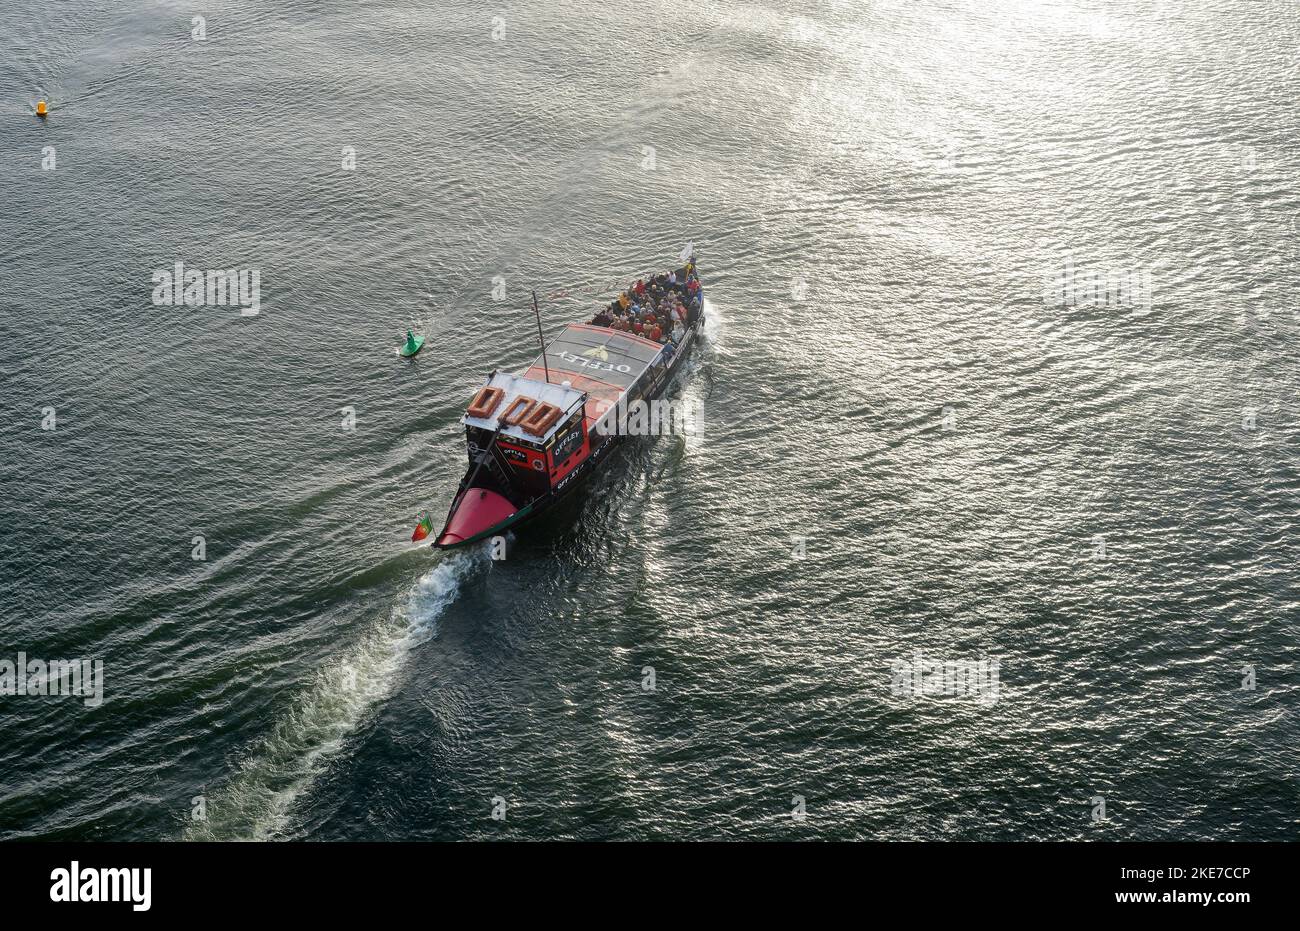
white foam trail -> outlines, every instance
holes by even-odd
[[[244,759],[234,777],[206,802],[208,821],[191,821],[183,835],[188,840],[272,839],[285,828],[292,804],[310,785],[326,759],[337,750],[370,711],[388,697],[412,649],[436,633],[436,622],[456,597],[465,578],[486,559],[486,551],[461,551],[444,560],[418,580],[404,602],[394,606],[388,617],[374,624],[346,654],[320,668],[311,685],[265,740]]]
[[[695,404],[701,415],[696,424],[696,432],[687,434],[683,437],[684,449],[688,455],[699,451],[710,428],[705,383],[697,376],[699,367],[706,364],[705,360],[720,350],[725,326],[725,318],[719,306],[706,298],[703,303],[705,316],[701,332],[702,339],[698,341],[693,356],[686,360],[685,382],[681,392],[681,399]]]
[[[715,346],[719,344],[723,332],[725,320],[721,308],[706,297],[703,303],[705,316],[701,333]]]

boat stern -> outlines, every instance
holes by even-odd
[[[448,549],[475,542],[506,526],[516,514],[518,510],[512,502],[501,494],[485,488],[471,487],[466,492],[450,515],[445,526],[433,544],[436,548]]]

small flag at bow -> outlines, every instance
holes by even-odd
[[[420,541],[427,537],[430,533],[432,529],[431,519],[427,513],[420,514],[420,519],[411,537],[412,542]]]

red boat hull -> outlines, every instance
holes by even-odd
[[[505,497],[491,490],[479,488],[469,488],[450,517],[444,531],[435,543],[439,548],[456,546],[476,538],[512,517],[518,509]]]

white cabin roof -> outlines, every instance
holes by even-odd
[[[517,425],[502,428],[500,435],[532,443],[545,443],[565,423],[573,408],[585,399],[586,394],[578,389],[559,383],[552,384],[518,375],[496,372],[484,385],[504,389],[504,398],[488,418],[478,418],[465,414],[461,419],[463,424],[491,431],[495,430],[498,418],[506,411],[516,398],[522,395],[558,407],[564,414],[540,437],[523,430]]]

